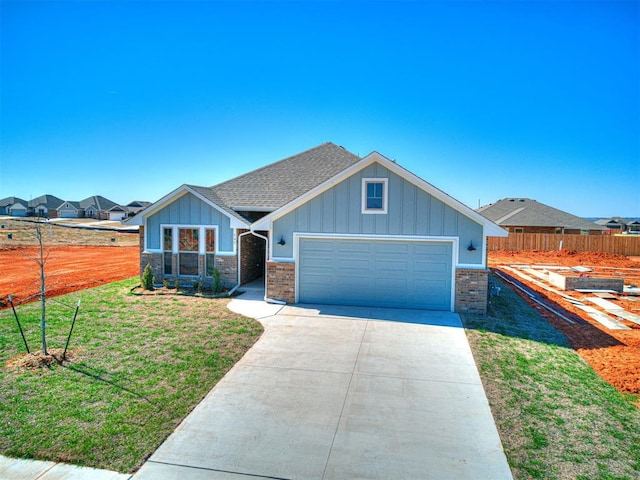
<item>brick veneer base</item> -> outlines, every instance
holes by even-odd
[[[267,262],[266,297],[284,301],[288,303],[295,303],[295,264],[291,262]]]
[[[456,269],[455,305],[454,308],[457,313],[465,313],[486,314],[488,299],[488,269]]]

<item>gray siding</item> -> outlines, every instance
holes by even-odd
[[[378,163],[374,163],[343,181],[275,221],[273,226],[274,238],[279,239],[282,235],[287,243],[283,246],[274,243],[272,252],[275,257],[291,258],[293,254],[293,233],[319,233],[385,235],[428,236],[456,236],[460,237],[459,264],[482,264],[482,225],[467,217],[401,177],[393,173]],[[389,178],[388,194],[388,214],[361,214],[361,193],[362,178]],[[472,240],[476,249],[473,253],[466,250]]]
[[[233,252],[233,230],[230,226],[230,218],[204,202],[190,193],[187,193],[152,215],[148,217],[145,233],[147,237],[147,249],[157,250],[161,248],[160,236],[161,224],[220,226],[218,232],[219,252]]]

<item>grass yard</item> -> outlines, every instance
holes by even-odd
[[[77,300],[81,298],[82,304],[69,349],[75,354],[72,362],[34,371],[5,367],[8,361],[25,351],[11,309],[0,311],[0,453],[10,456],[58,461],[125,472],[135,471],[204,396],[261,336],[262,326],[257,322],[230,312],[225,306],[228,301],[186,297],[133,296],[128,291],[140,281],[135,278],[47,300],[49,348],[63,348]],[[40,349],[39,302],[20,306],[18,312],[32,351]]]
[[[566,338],[549,324],[522,299],[503,284],[499,296],[491,298],[488,316],[463,315],[463,320],[510,466],[515,479],[640,479],[640,411],[635,404],[640,398],[620,393],[607,383],[569,347]]]

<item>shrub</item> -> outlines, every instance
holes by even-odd
[[[148,290],[153,290],[154,280],[153,271],[152,273],[151,265],[147,264],[145,268],[141,277],[141,282],[143,289]]]
[[[212,285],[214,293],[220,293],[223,289],[220,277],[220,273],[218,269],[214,268],[212,273],[213,279],[213,285]]]
[[[165,289],[169,289],[170,285],[168,280],[166,279],[163,280],[163,285]]]

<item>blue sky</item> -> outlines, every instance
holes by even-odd
[[[0,196],[34,197],[46,193],[76,201],[97,193],[122,204],[134,200],[157,200],[183,183],[209,186],[330,140],[361,156],[376,150],[473,208],[507,197],[528,197],[581,216],[640,216],[640,2],[418,2],[328,2],[8,1],[0,1]]]

